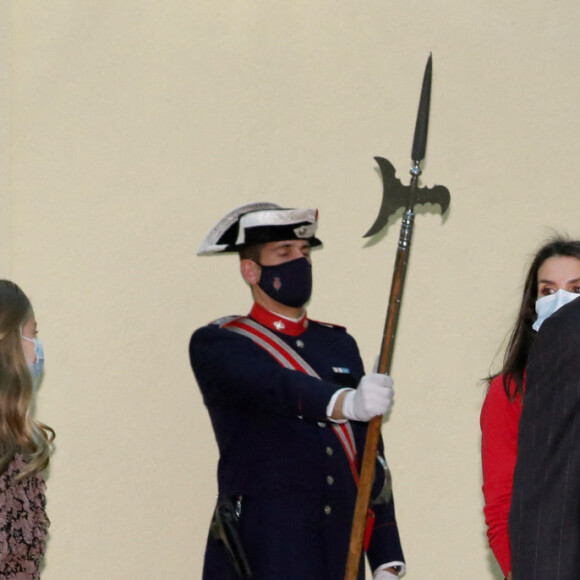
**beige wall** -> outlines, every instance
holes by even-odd
[[[10,195],[11,183],[10,176],[11,154],[10,148],[11,122],[11,97],[10,93],[11,63],[12,30],[11,21],[11,4],[7,2],[0,2],[0,271],[9,276],[10,270],[11,242],[10,233]]]
[[[52,527],[44,580],[198,579],[206,531],[215,492],[216,449],[210,425],[189,368],[186,343],[193,329],[220,315],[246,312],[250,303],[233,258],[196,259],[194,250],[217,218],[237,204],[264,199],[287,205],[317,205],[325,250],[315,253],[316,281],[310,316],[345,324],[358,339],[364,359],[370,365],[379,347],[400,221],[393,222],[384,236],[369,245],[361,238],[378,211],[382,187],[372,156],[387,156],[406,180],[422,71],[429,51],[434,51],[434,80],[426,184],[443,183],[452,191],[451,209],[444,220],[432,213],[418,214],[393,370],[397,391],[396,409],[383,431],[395,477],[395,491],[410,580],[500,579],[486,544],[482,510],[478,418],[484,391],[477,381],[488,373],[515,313],[526,259],[553,228],[579,236],[580,197],[577,187],[579,6],[576,0],[509,2],[272,1],[53,1],[0,3],[0,39],[0,267],[32,296],[45,345],[47,373],[40,396],[38,415],[58,431],[57,447],[49,480],[48,506]]]

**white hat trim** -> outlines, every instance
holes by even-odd
[[[223,217],[210,231],[200,245],[197,251],[197,255],[209,255],[219,253],[227,248],[228,244],[218,244],[217,242],[228,229],[238,220],[240,215],[250,212],[280,208],[282,206],[268,202],[256,202],[240,206],[232,210]]]

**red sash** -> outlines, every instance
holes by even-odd
[[[318,374],[296,351],[267,328],[248,317],[231,317],[222,323],[221,327],[246,337],[265,350],[283,367],[299,371],[320,379]],[[359,467],[358,456],[350,423],[347,421],[342,423],[331,423],[333,431],[338,438],[346,454],[353,477],[357,487],[359,482]],[[364,548],[366,552],[371,537],[375,515],[373,511],[369,508],[367,518],[367,523],[365,531]]]

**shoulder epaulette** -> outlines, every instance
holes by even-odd
[[[309,322],[313,322],[314,323],[328,328],[332,328],[338,330],[346,332],[347,328],[343,326],[330,323],[311,319],[309,319]]]
[[[217,326],[222,327],[233,320],[240,318],[244,318],[242,316],[238,315],[229,315],[231,316],[227,316],[219,318],[209,323],[209,325],[213,325]]]

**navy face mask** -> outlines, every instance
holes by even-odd
[[[277,265],[269,266],[261,265],[261,277],[258,285],[269,297],[282,304],[291,307],[300,307],[307,303],[310,298],[312,290],[312,267],[307,258],[299,258],[294,260]]]

